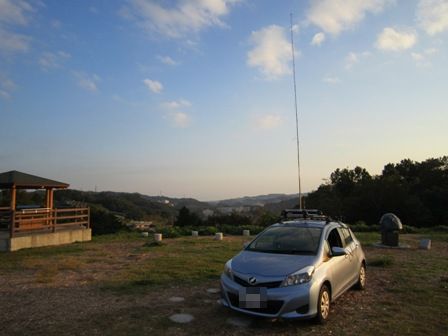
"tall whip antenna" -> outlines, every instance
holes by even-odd
[[[301,185],[300,162],[300,143],[299,138],[298,115],[298,108],[296,88],[296,82],[295,59],[294,42],[293,33],[293,15],[294,14],[290,13],[290,23],[291,43],[291,47],[293,67],[293,72],[294,94],[295,108],[296,126],[296,130],[297,152],[298,175],[299,198],[299,205],[300,209],[303,209],[303,202],[301,189]]]

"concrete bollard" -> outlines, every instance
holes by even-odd
[[[223,233],[220,232],[215,234],[215,238],[213,239],[218,240],[223,240]]]
[[[243,236],[250,236],[250,230],[243,230]]]
[[[148,237],[149,235],[149,233],[147,232],[143,232],[141,233],[142,237]]]
[[[192,237],[198,237],[198,231],[192,231]]]
[[[162,234],[158,233],[155,233],[154,236],[155,241],[157,242],[161,242],[162,240]]]
[[[431,240],[429,239],[422,239],[421,241],[420,239],[419,245],[419,249],[430,250],[431,248]]]

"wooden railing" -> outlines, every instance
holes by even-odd
[[[12,220],[12,211],[8,208],[0,208],[0,229],[1,231],[5,231],[9,230]]]
[[[12,210],[0,210],[0,229],[8,228],[10,232],[11,237],[13,237],[19,233],[26,233],[42,231],[45,232],[53,232],[60,228],[77,227],[89,228],[90,224],[90,215],[89,208],[67,208],[54,209],[40,208],[38,209],[31,209],[11,211]]]

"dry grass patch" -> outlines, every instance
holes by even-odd
[[[207,293],[206,288],[219,287],[219,277],[225,261],[241,249],[244,239],[240,237],[225,237],[223,241],[214,241],[212,237],[165,239],[162,246],[147,246],[149,239],[130,234],[96,238],[89,243],[0,254],[0,299],[9,306],[3,315],[2,332],[9,335],[20,335],[26,332],[35,335],[60,335],[62,329],[66,335],[149,335],[318,335],[445,335],[448,328],[446,298],[448,294],[448,235],[425,235],[433,240],[432,250],[427,251],[415,249],[422,235],[404,235],[401,239],[413,248],[406,250],[377,249],[369,245],[379,241],[379,233],[356,234],[363,243],[367,257],[367,289],[363,291],[349,291],[337,300],[332,307],[329,324],[322,326],[315,325],[308,321],[275,321],[251,318],[251,325],[246,328],[233,327],[226,322],[228,318],[242,316],[216,304],[219,295]],[[194,321],[185,325],[176,324],[168,319],[174,313],[188,313],[195,317]],[[171,296],[181,296],[186,299],[178,304],[168,301]]]

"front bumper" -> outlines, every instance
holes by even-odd
[[[239,308],[239,291],[244,287],[235,282],[226,275],[222,273],[221,278],[221,303],[225,306],[240,312],[251,315],[272,318],[282,318],[289,319],[293,318],[297,319],[314,317],[317,313],[317,295],[314,286],[312,282],[300,285],[274,288],[267,288],[267,306],[264,308]]]

